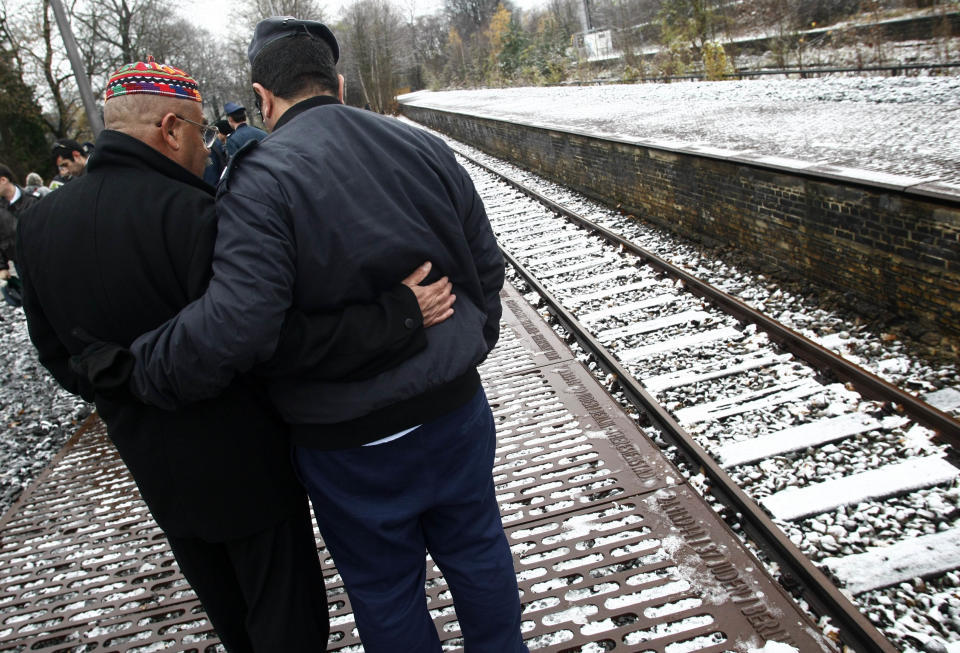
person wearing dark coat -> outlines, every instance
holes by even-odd
[[[250,141],[259,141],[266,137],[266,131],[247,125],[246,108],[234,102],[227,102],[224,107],[228,123],[234,131],[226,138],[225,147],[228,158],[232,157],[241,148]]]
[[[212,186],[216,186],[225,167],[228,159],[223,143],[218,139],[211,144],[209,157],[203,173],[203,180]]]
[[[35,204],[42,198],[38,192],[29,192],[17,185],[12,171],[4,164],[0,163],[0,279],[6,279],[10,277],[9,261],[16,263],[17,259],[15,244],[16,238],[16,226],[20,215],[27,209]]]
[[[269,382],[270,397],[291,427],[296,468],[312,499],[317,522],[349,595],[361,641],[367,653],[437,653],[442,649],[423,594],[428,550],[449,583],[466,651],[516,653],[527,650],[521,635],[521,611],[512,555],[503,530],[492,477],[496,436],[493,417],[476,369],[498,340],[504,263],[485,210],[469,176],[442,140],[386,116],[342,105],[343,78],[337,75],[338,43],[326,25],[279,16],[258,23],[248,52],[255,89],[270,136],[258,143],[248,143],[231,159],[218,187],[219,227],[211,281],[205,294],[164,325],[138,338],[130,348],[136,359],[129,389],[153,405],[172,406],[217,395],[224,383],[272,350],[288,308],[324,312],[373,298],[401,268],[428,257],[436,274],[448,274],[456,292],[456,308],[451,318],[427,331],[427,348],[397,366],[364,380],[318,379],[299,374],[278,375]]]
[[[209,159],[203,175],[203,179],[212,186],[216,186],[225,167],[228,161],[228,157],[225,147],[226,138],[233,132],[226,119],[222,119],[215,122],[214,126],[217,130],[216,140],[211,143]]]
[[[17,231],[29,333],[42,363],[63,387],[92,401],[159,526],[163,529],[184,575],[195,590],[228,652],[311,653],[324,649],[328,638],[327,602],[305,494],[291,467],[288,430],[266,399],[261,381],[247,373],[234,376],[217,396],[170,412],[139,403],[117,383],[93,386],[91,378],[102,383],[111,364],[129,365],[113,355],[75,358],[90,349],[91,333],[124,345],[168,319],[203,293],[209,279],[217,225],[212,188],[200,179],[207,154],[199,90],[187,73],[149,61],[124,66],[110,78],[104,109],[106,128],[98,138],[88,173],[53,193],[23,215]],[[310,316],[291,313],[261,372],[267,375],[286,368],[322,376],[337,370],[397,364],[424,347],[419,298],[428,288],[391,287],[370,302]],[[427,273],[420,270],[405,282],[412,285]]]

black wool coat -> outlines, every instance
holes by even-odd
[[[297,509],[305,497],[291,470],[287,429],[264,398],[260,385],[248,375],[237,377],[221,396],[169,412],[132,400],[111,400],[99,394],[69,368],[69,357],[85,347],[73,333],[77,326],[100,339],[128,346],[138,335],[158,326],[203,293],[208,281],[216,230],[212,187],[142,142],[119,132],[106,130],[99,137],[86,175],[57,190],[21,217],[18,229],[19,268],[24,282],[24,305],[30,333],[42,363],[67,390],[96,401],[97,409],[160,527],[171,534],[217,541],[247,535],[274,524]],[[302,317],[293,324],[313,326],[313,331],[299,331],[287,339],[286,354],[295,365],[322,366],[324,359],[351,350],[350,342],[362,336],[366,354],[377,355],[370,334],[380,334],[388,352],[403,357],[424,346],[419,310],[413,293],[402,286],[379,304],[313,321]],[[411,314],[417,318],[417,329],[409,329]],[[350,359],[350,366],[362,365],[363,359]],[[378,326],[376,320],[399,327]]]

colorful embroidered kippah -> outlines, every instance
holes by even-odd
[[[154,61],[153,56],[148,56],[147,61],[125,64],[112,74],[108,81],[105,97],[105,102],[114,97],[139,93],[160,95],[201,102],[202,100],[197,82],[184,71]]]

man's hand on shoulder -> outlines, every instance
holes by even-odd
[[[454,311],[453,306],[457,296],[452,293],[452,284],[446,276],[433,283],[425,286],[419,285],[428,275],[432,266],[431,262],[426,261],[401,282],[410,288],[416,296],[423,319],[424,329],[444,321],[453,315]]]

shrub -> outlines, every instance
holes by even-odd
[[[723,79],[725,74],[732,72],[732,68],[722,45],[715,42],[706,42],[703,47],[702,56],[705,76],[707,80],[714,81]]]

